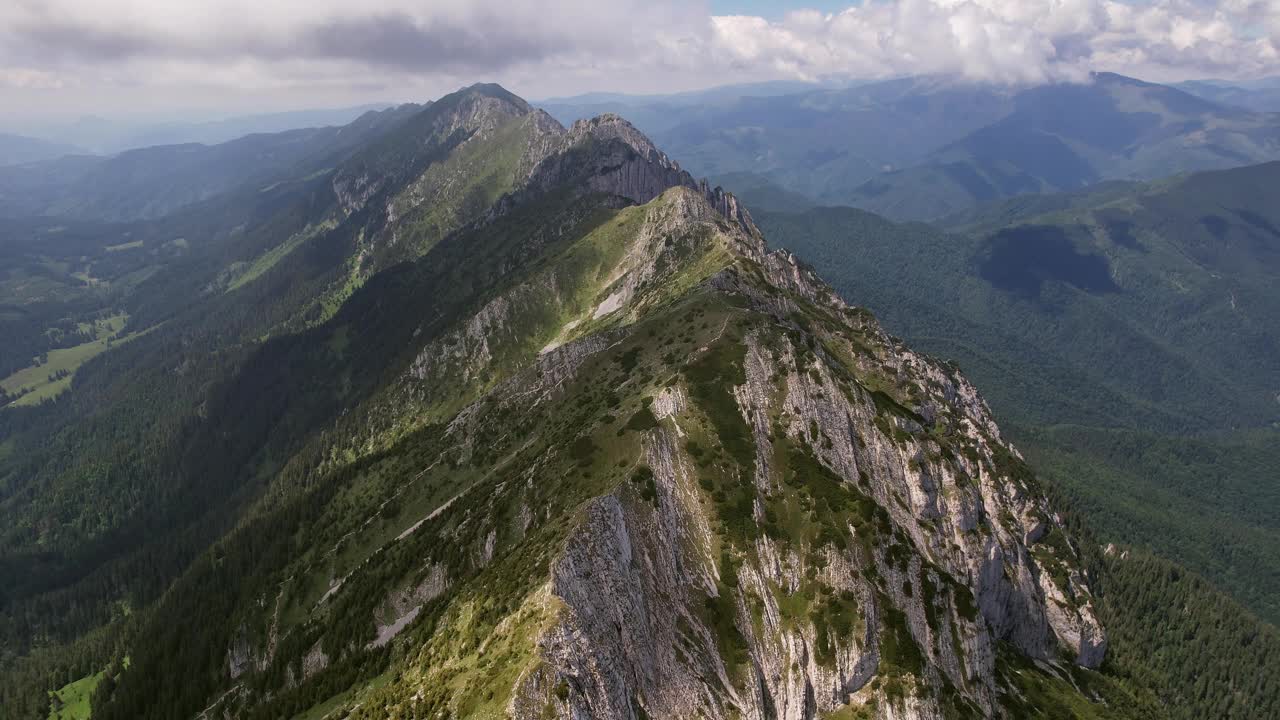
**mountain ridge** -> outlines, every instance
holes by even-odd
[[[6,409],[4,418],[53,424],[96,451],[45,467],[37,505],[4,546],[75,544],[40,531],[40,517],[125,475],[147,503],[75,506],[150,529],[164,517],[191,518],[192,530],[147,532],[150,543],[181,537],[190,556],[143,544],[128,551],[181,569],[155,596],[116,590],[111,603],[140,598],[110,651],[94,717],[289,717],[324,705],[355,718],[400,715],[623,718],[683,716],[811,718],[822,712],[909,718],[1023,716],[1038,704],[1066,703],[1086,717],[1142,717],[1142,703],[1099,667],[1107,645],[1081,549],[974,389],[955,368],[908,350],[786,252],[773,251],[735,196],[694,179],[627,122],[610,115],[563,128],[486,86],[439,99],[244,227],[209,243],[284,243],[281,258],[243,283],[196,283],[190,307],[169,308],[165,325],[86,365],[66,398],[44,406]],[[52,594],[23,585],[17,608],[34,617]],[[128,416],[129,435],[101,439],[112,414]],[[84,538],[113,537],[114,528],[81,516]],[[191,277],[222,278],[217,253]],[[16,448],[33,448],[15,421]],[[151,440],[125,454],[135,432]]]
[[[0,166],[17,165],[54,159],[65,155],[83,153],[80,149],[70,144],[57,142],[16,134],[0,132]]]

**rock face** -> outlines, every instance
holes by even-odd
[[[1018,452],[1003,440],[986,404],[954,367],[920,355],[885,334],[867,312],[848,306],[790,254],[772,251],[735,197],[696,181],[621,118],[607,115],[564,129],[524,107],[524,128],[510,190],[443,240],[450,252],[507,241],[497,279],[441,331],[416,338],[402,370],[384,391],[349,412],[356,439],[331,455],[385,459],[428,436],[423,465],[402,480],[393,498],[426,488],[416,516],[388,515],[386,500],[338,542],[365,550],[342,571],[304,559],[279,574],[307,589],[344,576],[302,626],[309,654],[293,661],[312,671],[367,651],[395,649],[395,674],[346,708],[351,717],[675,718],[689,717],[807,720],[833,713],[885,718],[1016,717],[1010,662],[1072,688],[1055,673],[1068,664],[1097,667],[1107,647],[1077,551]],[[488,98],[435,134],[499,138],[510,123],[485,121],[508,100]],[[371,173],[336,177],[335,189],[354,214],[379,191]],[[365,636],[325,629],[358,612],[369,617]],[[244,673],[254,649],[238,640],[228,664]],[[388,238],[405,228],[393,213]]]
[[[662,388],[653,403],[663,421],[643,439],[643,461],[654,475],[655,503],[627,503],[625,490],[590,501],[552,568],[551,593],[565,604],[560,621],[537,641],[545,665],[518,690],[511,710],[516,717],[543,717],[547,706],[563,717],[632,718],[642,709],[650,717],[812,718],[852,703],[881,709],[886,717],[940,717],[943,711],[937,688],[950,687],[985,715],[1000,714],[997,646],[1005,642],[1032,659],[1098,666],[1106,644],[1070,545],[1040,546],[1034,542],[1062,532],[1016,452],[1004,444],[985,404],[959,374],[888,339],[864,313],[848,308],[786,254],[760,255],[755,239],[735,227],[734,247],[757,262],[758,276],[732,267],[707,280],[714,292],[745,299],[767,322],[742,336],[742,382],[731,386],[737,423],[750,432],[753,461],[737,468],[730,481],[751,488],[748,535],[727,551],[698,480],[708,472],[682,441],[683,428],[698,426],[709,409],[670,400],[699,394],[680,383]],[[818,529],[819,542],[796,542],[807,535],[770,528],[806,481],[829,483],[865,503],[870,523],[842,522]],[[911,400],[902,404],[858,378],[890,378]],[[821,332],[777,333],[805,316],[829,319]],[[787,446],[813,455],[799,465],[820,478],[800,475],[795,458],[778,460]],[[865,691],[882,674],[890,678],[876,691]],[[563,698],[549,691],[567,686]]]

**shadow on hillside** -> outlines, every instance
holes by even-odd
[[[985,250],[978,256],[978,272],[981,277],[998,289],[1029,299],[1039,298],[1045,282],[1061,282],[1094,294],[1119,292],[1120,288],[1112,280],[1108,261],[1100,255],[1079,252],[1062,227],[1032,225],[1005,229],[991,236],[985,241]]]

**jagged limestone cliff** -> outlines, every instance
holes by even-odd
[[[574,417],[579,433],[503,469],[522,479],[513,487],[472,489],[487,498],[464,520],[488,529],[472,536],[480,558],[523,544],[540,523],[566,523],[547,552],[549,578],[526,588],[511,617],[529,617],[515,657],[524,659],[506,709],[514,717],[815,717],[849,705],[879,708],[885,717],[939,717],[945,708],[991,716],[1003,708],[996,664],[1002,643],[1032,658],[1097,666],[1106,645],[1070,548],[1015,452],[1003,444],[985,406],[959,374],[889,341],[865,313],[846,307],[789,256],[767,253],[750,228],[724,222],[698,193],[677,187],[651,203],[613,282],[599,291],[600,303],[570,321],[578,338],[542,355],[536,367],[502,385],[449,428],[464,453],[476,450],[466,438],[497,436],[493,424],[574,407],[608,387],[605,418]],[[677,255],[723,258],[685,292],[658,305],[634,288],[660,295]],[[561,508],[538,497],[578,467],[599,495]],[[442,682],[449,661],[424,663],[416,681],[425,693]],[[500,623],[489,638],[455,653],[480,653],[505,634]],[[592,332],[576,330],[604,310],[618,317]],[[454,698],[436,697],[445,707],[463,715]],[[486,519],[514,514],[514,528]]]
[[[377,152],[335,176],[334,189],[373,254],[413,235],[422,259],[389,282],[370,282],[356,306],[310,332],[300,353],[339,368],[354,346],[382,348],[391,366],[379,391],[353,401],[313,444],[306,488],[277,487],[277,496],[325,492],[325,505],[311,515],[263,504],[262,522],[278,522],[290,552],[257,558],[258,595],[235,606],[220,695],[210,697],[201,717],[289,716],[313,688],[324,687],[326,717],[611,718],[1022,717],[1043,698],[1070,698],[1090,714],[1107,717],[1105,680],[1086,671],[1102,662],[1106,644],[1075,549],[1016,450],[1005,443],[985,404],[955,368],[911,352],[785,253],[770,252],[747,212],[729,195],[695,181],[622,119],[608,115],[564,129],[525,106],[485,96],[431,126],[432,137],[454,137],[449,153],[420,163],[389,163]],[[497,151],[485,138],[502,138],[502,192],[480,213],[473,207],[424,235],[409,221],[449,194],[446,169],[463,168],[466,179],[486,176],[458,159]],[[234,559],[250,539],[233,536],[213,557]]]

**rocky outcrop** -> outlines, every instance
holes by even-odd
[[[888,508],[895,530],[910,540],[906,559],[894,560],[892,546],[874,548],[867,556],[824,547],[816,567],[801,548],[781,548],[764,535],[736,572],[737,585],[718,587],[717,564],[711,553],[712,523],[700,507],[693,465],[671,430],[654,431],[645,452],[659,487],[656,508],[633,506],[612,495],[593,503],[553,571],[553,590],[568,608],[557,628],[539,641],[545,662],[570,689],[564,717],[630,718],[638,705],[651,717],[810,718],[859,699],[887,709],[882,717],[938,717],[937,705],[924,696],[896,702],[882,694],[862,692],[881,670],[881,648],[889,629],[882,613],[898,616],[925,657],[921,675],[909,680],[925,687],[958,686],[987,714],[996,714],[996,644],[1007,641],[1033,657],[1055,661],[1059,644],[1071,649],[1078,663],[1096,667],[1100,629],[1088,607],[1066,612],[1037,582],[1038,569],[1020,542],[1021,524],[980,531],[972,520],[1003,516],[1022,505],[995,490],[1004,480],[973,466],[979,489],[955,493],[960,468],[910,468],[916,450],[896,446],[869,423],[876,410],[868,397],[852,403],[830,383],[792,372],[784,382],[790,389],[782,402],[792,420],[788,435],[818,434],[835,441],[821,455],[851,485],[865,472],[879,507]],[[831,593],[847,598],[849,634],[820,640],[814,623],[787,621],[779,605],[803,590],[806,574],[815,571]],[[702,609],[705,598],[722,593],[731,598],[733,624],[750,643],[750,667],[736,678]],[[775,395],[766,378],[775,370],[761,346],[753,346],[748,359],[748,383],[738,397],[744,413],[766,410],[749,404]],[[820,643],[834,646],[825,662],[818,659]],[[662,416],[692,422],[669,411],[668,399]],[[670,388],[663,397],[682,397],[684,391]],[[879,582],[867,579],[870,566]],[[965,609],[976,602],[977,615]]]
[[[414,621],[425,603],[438,597],[447,590],[449,583],[446,568],[434,563],[426,572],[426,576],[416,586],[391,593],[386,600],[379,618],[374,618],[377,630],[375,638],[368,643],[367,648],[383,647],[405,628]]]
[[[574,187],[580,192],[599,193],[619,197],[636,204],[648,203],[674,187],[687,187],[700,193],[719,214],[739,225],[750,234],[760,236],[749,214],[730,193],[693,178],[626,120],[614,114],[605,114],[588,120],[579,120],[563,135],[559,148],[534,168],[523,192],[505,200],[504,206],[514,206],[527,199],[528,194],[546,192],[554,188]]]
[[[965,703],[988,716],[1001,715],[997,646],[1007,644],[1037,661],[1099,665],[1106,642],[1070,544],[1048,551],[1036,544],[1064,530],[1030,480],[1015,450],[1004,443],[985,403],[954,369],[911,352],[883,333],[868,315],[846,306],[792,257],[777,253],[759,257],[766,283],[737,267],[709,281],[718,291],[752,299],[754,309],[772,319],[767,328],[744,338],[743,383],[732,388],[737,407],[756,444],[754,484],[756,540],[729,552],[699,484],[700,469],[681,441],[683,427],[696,427],[710,410],[690,400],[690,388],[670,385],[655,396],[650,408],[664,422],[645,437],[644,461],[657,485],[653,503],[638,503],[624,490],[591,502],[552,569],[551,592],[564,603],[559,623],[538,640],[543,668],[515,692],[514,716],[539,717],[552,706],[557,717],[812,718],[850,704],[874,704],[877,717],[930,718],[943,716],[941,687],[956,688]],[[875,527],[824,527],[836,539],[812,544],[777,541],[766,530],[769,505],[793,492],[774,463],[786,446],[809,448],[825,472],[872,503]],[[893,378],[893,393],[867,389],[862,378]],[[776,332],[779,326],[799,331],[797,315],[811,328],[796,335]],[[737,247],[754,247],[745,232]],[[862,355],[848,338],[859,336]]]

